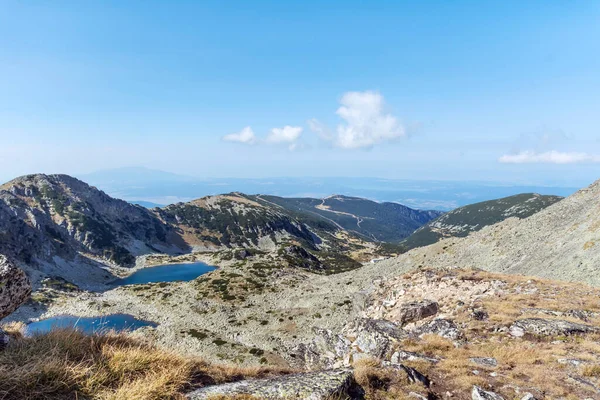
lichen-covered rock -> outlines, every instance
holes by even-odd
[[[571,335],[580,334],[599,332],[599,328],[589,325],[576,323],[564,320],[560,320],[536,318],[528,318],[515,321],[510,328],[510,332],[512,336],[520,337],[527,333],[543,336]]]
[[[230,396],[246,394],[261,399],[294,399],[317,400],[333,398],[346,398],[355,387],[352,371],[347,369],[332,370],[295,374],[266,379],[250,380],[205,387],[188,394],[187,398],[191,400],[199,400],[208,399],[214,396]]]
[[[435,319],[426,324],[415,329],[411,332],[413,336],[421,337],[426,334],[434,334],[449,339],[453,341],[459,341],[463,339],[463,335],[459,328],[452,320],[444,319],[438,318],[440,319]]]
[[[29,280],[24,272],[12,264],[4,255],[0,255],[0,320],[14,311],[23,303],[27,300],[31,292],[31,286]]]
[[[437,302],[429,300],[422,300],[402,304],[393,317],[393,321],[398,321],[401,326],[405,325],[412,322],[416,322],[423,319],[437,314],[439,310],[439,306]]]
[[[477,386],[474,386],[472,390],[472,400],[503,400],[505,399],[501,396],[493,392],[483,390],[483,389]]]
[[[356,339],[353,343],[352,347],[361,353],[364,353],[377,358],[386,359],[390,357],[393,344],[407,338],[407,333],[398,326],[392,322],[384,320],[366,319],[362,319],[357,326],[357,332]]]
[[[350,349],[350,342],[342,335],[332,333],[330,330],[314,327],[312,330],[315,336],[309,344],[302,344],[296,348],[295,353],[296,358],[302,360],[304,364],[303,366],[310,370],[317,369],[323,369],[332,368],[342,361],[348,353]]]

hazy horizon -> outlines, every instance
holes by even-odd
[[[318,177],[216,178],[186,176],[163,171],[136,167],[106,170],[75,176],[83,181],[104,191],[111,196],[146,206],[159,206],[188,201],[206,196],[237,192],[288,197],[301,197],[322,198],[334,195],[341,195],[359,197],[379,202],[393,202],[419,209],[431,209],[447,211],[463,205],[524,193],[535,193],[551,195],[569,196],[581,187],[573,186],[541,185],[478,181],[400,179],[391,179],[372,177]]]
[[[79,2],[27,3],[9,0],[0,4],[0,92],[0,167],[2,180],[37,172],[79,175],[110,168],[141,166],[201,177],[338,176],[373,176],[382,178],[503,182],[584,186],[600,177],[600,141],[598,125],[600,74],[600,4],[595,2],[450,2],[418,3],[390,2],[212,2]]]

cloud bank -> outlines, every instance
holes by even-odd
[[[600,163],[600,156],[579,152],[569,152],[549,151],[545,152],[523,151],[516,154],[502,156],[497,160],[501,163],[516,164],[538,163],[555,164],[593,163]]]

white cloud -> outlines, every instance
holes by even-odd
[[[285,126],[282,128],[273,128],[267,137],[265,142],[272,143],[294,143],[301,135],[303,127]]]
[[[393,140],[402,137],[406,134],[404,127],[399,123],[396,117],[384,111],[385,102],[382,95],[376,92],[367,91],[363,92],[348,92],[343,95],[340,101],[341,105],[336,112],[345,122],[337,126],[337,135],[335,139],[335,144],[342,148],[351,149],[369,147],[381,142]]]
[[[520,164],[527,163],[541,163],[562,164],[585,163],[600,163],[600,156],[579,152],[569,152],[549,151],[545,152],[523,151],[516,154],[508,155],[504,155],[498,159],[499,162],[504,163]]]
[[[256,137],[251,127],[247,126],[248,127],[243,128],[240,132],[226,135],[221,138],[225,141],[242,143],[247,144],[254,144],[256,141]]]

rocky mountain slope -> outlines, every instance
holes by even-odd
[[[319,258],[320,265],[330,266],[332,271],[359,267],[358,261],[363,261],[394,250],[375,245],[354,230],[347,230],[339,223],[317,214],[287,209],[259,196],[248,196],[238,193],[207,197],[189,202],[149,210],[111,197],[77,179],[64,175],[40,175],[23,176],[0,186],[0,252],[12,257],[26,268],[35,282],[48,275],[55,275],[84,285],[99,284],[112,280],[119,269],[134,267],[139,256],[156,253],[169,254],[181,254],[193,251],[214,251],[226,248],[253,248],[266,251],[283,252],[291,246],[301,246],[304,251],[294,251],[295,255],[306,254],[308,260],[313,256]],[[404,221],[408,224],[403,229],[414,230],[421,222],[428,220],[430,213],[411,210],[395,204],[399,210],[409,210]],[[363,202],[353,198],[351,202]],[[329,201],[344,202],[339,199]]]
[[[110,197],[101,191],[74,178],[64,175],[27,175],[0,186],[0,252],[13,257],[26,266],[37,266],[37,272],[55,272],[68,279],[98,278],[107,274],[99,266],[108,265],[128,267],[134,265],[136,256],[150,252],[161,251],[165,252],[182,251],[186,248],[185,244],[177,239],[178,235],[169,225],[165,224],[144,208]]]
[[[561,200],[561,196],[543,195],[532,193],[526,193],[498,199],[487,201],[461,207],[446,213],[422,226],[400,243],[407,250],[432,244],[444,238],[453,237],[463,237],[486,226],[495,224],[511,217],[524,218],[528,217]]]
[[[393,243],[404,239],[422,225],[442,214],[441,211],[417,210],[395,203],[386,202],[380,203],[361,198],[338,195],[330,196],[322,199],[308,198],[285,198],[274,196],[260,195],[252,197],[258,202],[275,204],[286,210],[312,216],[334,224],[343,229],[354,233],[368,240]]]

